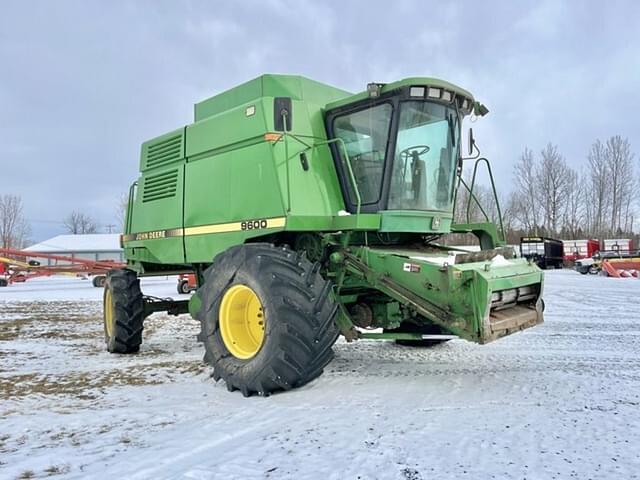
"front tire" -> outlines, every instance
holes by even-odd
[[[138,352],[142,339],[142,335],[144,315],[144,303],[139,280],[134,271],[123,269],[109,271],[106,277],[103,299],[103,315],[105,339],[108,352],[125,354]]]
[[[331,296],[331,284],[321,276],[319,264],[310,262],[306,256],[286,248],[257,243],[233,247],[218,255],[204,274],[205,282],[197,291],[203,305],[197,315],[202,327],[200,338],[205,347],[204,361],[214,368],[213,376],[216,380],[223,379],[230,391],[238,389],[246,396],[257,394],[265,396],[273,392],[301,386],[318,377],[333,357],[332,347],[339,334],[334,319],[338,308]]]

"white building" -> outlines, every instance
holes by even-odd
[[[35,244],[23,250],[27,251],[50,254],[90,260],[111,260],[119,262],[123,262],[123,252],[120,246],[119,234],[80,234],[76,235],[71,234],[67,235],[59,235],[48,240]],[[52,265],[56,264],[56,260],[37,258],[32,259],[39,261],[41,265]]]

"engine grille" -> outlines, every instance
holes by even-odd
[[[168,198],[174,197],[177,191],[178,177],[178,169],[174,169],[157,174],[146,176],[143,181],[142,196],[143,203]]]
[[[183,135],[181,132],[152,144],[145,145],[143,154],[144,162],[144,170],[166,165],[183,157]]]

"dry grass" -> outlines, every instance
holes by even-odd
[[[181,361],[172,359],[175,353],[193,348],[193,342],[184,330],[193,329],[193,325],[184,327],[182,321],[172,317],[156,315],[145,321],[144,341],[157,336],[160,340],[152,343],[136,355],[111,357],[106,354],[103,342],[103,329],[99,302],[84,301],[80,302],[61,301],[57,302],[20,302],[3,304],[0,314],[0,399],[18,399],[31,396],[47,396],[66,395],[82,400],[96,399],[106,387],[156,385],[170,381],[177,375],[198,375],[206,369],[199,360]],[[61,366],[53,374],[48,367],[51,361]]]
[[[16,398],[31,395],[72,395],[77,398],[84,399],[93,399],[99,394],[99,390],[106,387],[119,386],[154,385],[164,383],[172,374],[191,374],[196,375],[204,371],[204,366],[198,361],[183,362],[175,361],[160,361],[144,365],[134,365],[126,369],[109,370],[94,372],[77,372],[64,375],[51,375],[35,373],[0,377],[0,398]]]

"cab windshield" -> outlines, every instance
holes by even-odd
[[[450,210],[453,196],[456,162],[458,157],[459,141],[458,114],[454,108],[440,104],[420,101],[401,102],[397,137],[392,168],[388,207],[389,210]]]
[[[347,173],[352,170],[362,205],[367,209],[418,210],[451,210],[454,185],[459,146],[459,115],[454,107],[433,102],[419,101],[398,102],[396,108],[389,102],[335,117],[332,125],[334,135],[343,141],[344,149],[338,156],[345,180],[343,184],[350,203],[355,206],[357,197],[353,183]],[[396,143],[392,150],[389,143]],[[348,156],[349,162],[344,157],[345,152]],[[384,199],[383,192],[389,192]],[[392,122],[394,115],[398,120]]]

